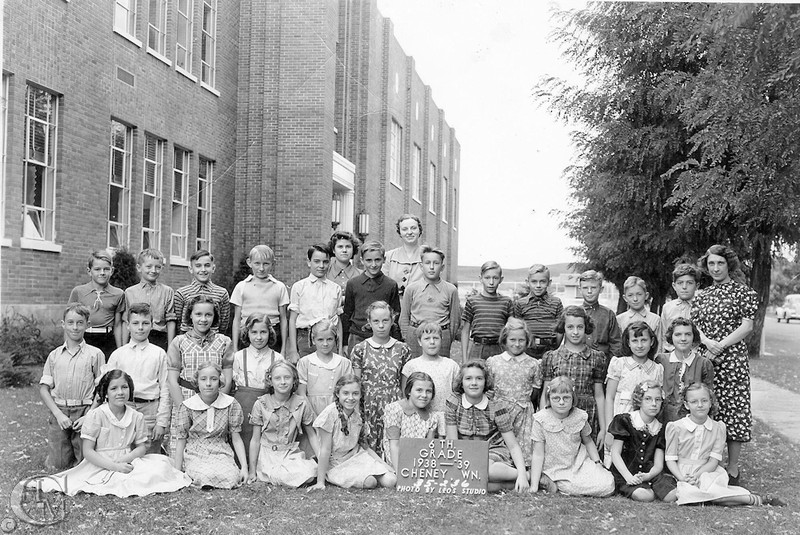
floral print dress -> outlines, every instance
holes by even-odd
[[[744,340],[727,348],[718,356],[713,358],[715,391],[719,405],[718,419],[726,424],[728,440],[743,442],[750,442],[752,427],[749,357],[746,344]],[[739,327],[744,319],[754,319],[758,305],[758,296],[752,289],[733,281],[716,284],[699,292],[693,303],[691,318],[705,335],[712,340],[720,341]]]

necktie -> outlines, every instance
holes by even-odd
[[[100,310],[98,309],[102,306],[101,291],[99,290],[93,290],[96,294],[96,298],[93,304],[93,310]]]

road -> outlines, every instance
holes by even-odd
[[[783,322],[777,323],[774,313],[768,314],[765,320],[765,333],[766,341],[765,346],[766,352],[778,357],[800,358],[800,321],[793,321],[788,324]]]

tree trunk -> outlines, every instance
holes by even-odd
[[[754,330],[747,340],[747,345],[750,358],[759,358],[761,354],[761,347],[762,335],[769,297],[772,265],[771,248],[771,239],[762,233],[757,239],[753,248],[753,266],[750,283],[753,290],[757,293],[759,305],[754,321]]]

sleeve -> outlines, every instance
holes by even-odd
[[[244,416],[242,408],[238,401],[234,400],[229,407],[228,420],[228,428],[230,433],[239,433],[241,432]]]
[[[82,426],[80,435],[82,439],[88,439],[97,442],[102,426],[101,415],[99,411],[99,406],[87,413]]]
[[[38,384],[43,384],[48,386],[52,389],[55,385],[53,374],[54,363],[55,353],[59,348],[50,352],[43,367],[42,376]]]
[[[230,325],[230,301],[229,296],[227,290],[222,289],[224,293],[220,297],[219,308],[220,306],[219,331],[222,332],[227,332]]]
[[[249,424],[264,427],[264,407],[260,399],[257,399],[254,404],[249,416]]]
[[[758,297],[756,292],[747,287],[743,287],[743,293],[742,298],[740,301],[740,310],[743,319],[754,319],[756,315],[758,307]]]
[[[535,442],[545,442],[545,438],[544,429],[541,423],[538,419],[534,418],[532,426],[531,435],[531,440]]]
[[[172,321],[178,321],[178,317],[175,310],[175,294],[174,290],[170,287],[165,285],[166,296],[165,299],[165,309],[164,313],[165,321],[169,322]]]
[[[346,345],[348,340],[351,320],[355,310],[355,299],[353,281],[355,279],[351,279],[346,283],[343,307],[342,320],[343,345]]]
[[[709,387],[713,392],[715,380],[715,372],[714,367],[712,362],[704,357],[703,358],[701,373],[701,381]]]
[[[713,442],[709,456],[719,461],[722,461],[726,445],[726,440],[727,434],[724,422],[719,421],[714,423],[715,425],[714,433],[712,437]]]
[[[181,404],[178,410],[175,427],[177,434],[177,439],[187,439],[189,435],[189,430],[192,424],[191,415],[189,409],[183,404]]]
[[[280,292],[278,304],[278,307],[288,305],[290,301],[289,294],[286,285],[282,282],[278,281],[280,285]]]
[[[558,319],[563,313],[564,309],[563,304],[560,298],[555,298],[558,302],[558,304],[556,308],[556,319]]]
[[[129,294],[129,288],[123,290],[123,299],[125,303],[125,308],[122,315],[122,319],[124,322],[128,322],[128,311],[131,305],[131,298]]]
[[[468,296],[462,313],[461,319],[462,323],[472,322],[474,313],[473,308],[473,301],[472,296]]]
[[[178,335],[173,338],[167,349],[167,364],[168,370],[181,371],[182,369],[182,358],[180,350],[180,344],[183,338],[183,335]]]
[[[294,312],[299,313],[299,300],[301,296],[301,292],[302,280],[294,283],[291,288],[290,295],[290,300],[288,305],[288,309]]]
[[[222,369],[228,369],[233,367],[233,345],[231,340],[228,336],[218,334],[217,336],[223,337],[225,345],[222,357]]]
[[[398,317],[401,310],[401,300],[397,283],[394,279],[388,278],[392,283],[392,287],[389,294],[388,302],[391,307],[393,311],[396,311]],[[397,318],[394,319],[397,321]]]
[[[230,303],[237,306],[241,306],[242,304],[243,291],[244,281],[240,281],[240,282],[236,284],[233,291],[230,296]]]
[[[665,453],[665,461],[678,461],[678,449],[679,445],[678,434],[675,422],[670,422],[666,424],[665,435],[666,446]]]
[[[173,300],[174,312],[178,328],[176,332],[181,333],[180,328],[183,323],[184,318],[183,318],[185,303],[185,297],[181,294],[180,288],[174,292]]]
[[[408,340],[410,323],[410,313],[413,291],[413,285],[410,285],[410,287],[406,287],[402,297],[402,305],[400,311],[400,315],[398,320],[400,328],[404,338]]]
[[[554,376],[553,373],[552,361],[553,357],[553,351],[549,351],[545,353],[545,354],[541,362],[541,370],[543,382],[548,382],[552,380]]]
[[[457,395],[453,394],[446,400],[445,405],[445,422],[446,426],[451,426],[449,425],[458,426],[458,418],[457,414],[458,406],[459,399]]]
[[[608,428],[608,431],[615,439],[624,440],[631,435],[630,428],[628,424],[629,418],[625,413],[614,416]]]
[[[461,313],[461,307],[457,289],[454,285],[448,283],[450,291],[450,326],[451,334],[454,338],[460,331]]]
[[[609,353],[611,355],[620,355],[622,346],[621,341],[621,332],[616,318],[613,312],[609,312],[609,329],[608,333]]]
[[[601,351],[591,350],[592,356],[593,365],[592,372],[592,379],[593,383],[598,383],[603,384],[605,381],[606,370],[605,369],[605,356]]]
[[[94,376],[95,383],[97,383],[102,376],[102,369],[105,362],[105,356],[103,352],[98,348],[94,348],[95,350],[94,354],[92,358],[92,372]]]
[[[136,412],[134,415],[135,434],[134,435],[134,443],[136,446],[147,443],[148,438],[144,416],[140,413]]]
[[[656,436],[656,449],[661,449],[662,451],[666,449],[665,431],[665,427],[663,425]]]
[[[313,427],[316,428],[322,429],[330,433],[333,433],[335,426],[336,418],[339,417],[335,404],[332,403],[325,408],[313,422]]]
[[[123,290],[121,290],[116,303],[115,310],[115,314],[118,313],[124,316],[126,309],[126,305],[125,294]]]
[[[530,372],[530,380],[532,385],[534,389],[541,389],[543,385],[543,381],[540,363],[534,359],[533,360],[531,365]]]
[[[403,342],[397,342],[397,344],[402,344],[400,351],[400,365],[398,368],[397,381],[398,379],[398,387],[401,380],[402,374],[402,370],[405,366],[412,358],[411,350],[408,345]]]
[[[352,349],[351,354],[351,362],[354,372],[359,374],[363,371],[364,355],[366,348],[366,340],[358,344]]]
[[[580,433],[581,437],[590,437],[592,433],[592,427],[587,421],[583,426],[581,429]]]
[[[384,418],[384,427],[386,435],[389,439],[397,439],[401,438],[401,410],[402,410],[397,402],[394,402],[387,405],[384,411],[383,420]]]
[[[607,374],[606,380],[613,379],[619,381],[621,378],[623,363],[621,358],[616,356],[611,358],[608,369]]]
[[[343,360],[344,361],[343,368],[343,374],[346,375],[350,375],[354,374],[352,362],[348,358],[344,357]]]
[[[159,400],[156,417],[156,424],[167,429],[169,428],[171,416],[171,398],[168,385],[168,370],[166,354],[159,348],[160,354],[158,370]]]
[[[305,401],[303,404],[303,409],[301,419],[301,425],[308,425],[308,426],[312,425],[315,419],[315,415],[313,410],[309,402]]]
[[[242,364],[244,356],[246,349],[241,349],[234,354],[233,359],[232,368],[233,380],[238,386],[242,386],[245,382],[240,378],[244,378],[243,364]]]
[[[335,288],[335,293],[336,297],[335,302],[336,303],[334,313],[330,316],[338,316],[343,314],[343,303],[344,297],[342,289],[337,283],[333,283],[333,287]]]
[[[659,362],[656,362],[655,379],[654,379],[656,383],[663,386],[664,382],[664,369],[663,365]]]
[[[411,359],[403,365],[401,372],[402,376],[409,377],[413,373],[418,370],[415,361],[417,359]]]
[[[500,433],[513,432],[513,420],[511,411],[509,406],[489,400],[490,405],[495,403],[494,414],[494,421]]]
[[[308,360],[307,356],[305,356],[300,358],[297,365],[297,370],[300,384],[307,385],[308,381]]]
[[[78,296],[76,291],[78,287],[76,287],[71,290],[67,303],[70,303],[79,302]]]

